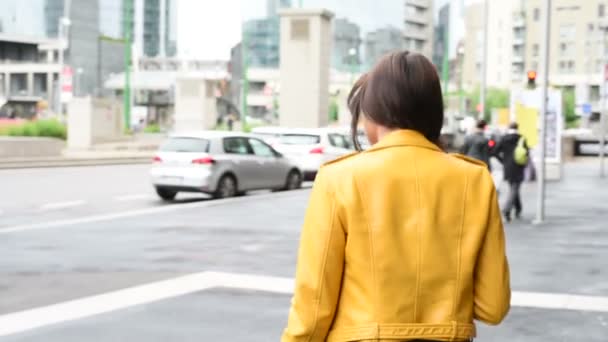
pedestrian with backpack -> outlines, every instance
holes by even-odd
[[[509,191],[508,198],[503,210],[503,214],[506,220],[510,223],[513,210],[515,210],[515,217],[519,219],[522,213],[523,207],[520,194],[521,185],[524,180],[526,166],[529,158],[529,149],[526,140],[518,131],[518,124],[514,122],[510,124],[507,134],[501,139],[494,150],[495,157],[503,164],[504,172],[504,179],[509,185]]]

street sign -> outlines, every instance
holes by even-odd
[[[582,113],[587,116],[591,114],[592,112],[592,107],[590,103],[586,103],[582,104]]]
[[[62,75],[61,80],[62,80],[61,89],[61,102],[64,103],[68,102],[72,99],[73,93],[73,69],[69,66],[64,66],[62,71]]]

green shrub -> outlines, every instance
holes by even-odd
[[[161,133],[160,126],[156,124],[152,124],[145,127],[143,131],[146,133]]]
[[[42,120],[32,121],[10,127],[6,130],[6,134],[10,136],[44,137],[50,137],[62,139],[66,139],[67,135],[66,126],[58,121],[53,119],[49,119],[47,120]]]

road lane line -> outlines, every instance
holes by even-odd
[[[86,202],[82,200],[78,200],[74,201],[58,202],[43,204],[40,208],[40,210],[44,211],[53,210],[65,209],[74,207],[84,205]]]
[[[69,226],[80,224],[109,221],[117,219],[134,217],[155,214],[157,214],[195,208],[202,208],[227,204],[245,202],[251,200],[262,200],[268,198],[278,198],[290,196],[291,194],[298,193],[302,191],[306,191],[306,189],[279,193],[269,193],[257,195],[218,200],[209,200],[184,204],[175,204],[135,210],[125,211],[117,213],[88,216],[78,218],[38,223],[12,226],[4,227],[0,227],[0,234],[4,234],[46,229]]]
[[[151,199],[155,198],[153,195],[149,194],[134,194],[130,195],[126,195],[118,196],[114,197],[114,200],[117,201],[123,202],[128,201],[134,201],[147,199]]]
[[[192,293],[216,288],[220,288],[277,293],[287,295],[293,293],[294,279],[283,277],[228,273],[222,272],[201,272],[128,288],[107,293],[14,313],[7,314],[0,316],[0,337],[19,333],[68,321],[72,321],[140,305],[151,303]],[[596,312],[608,312],[608,297],[572,295],[568,294],[529,292],[513,291],[511,305],[517,307]]]
[[[134,287],[48,306],[0,316],[0,337],[18,333],[33,329],[68,321],[80,319],[117,310],[179,296],[217,286],[210,277],[203,272]]]

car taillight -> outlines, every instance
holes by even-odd
[[[202,157],[204,158],[200,158],[192,160],[192,164],[206,165],[213,164],[215,161],[210,157]]]
[[[488,141],[488,145],[491,149],[492,148],[496,145],[496,142],[495,141],[491,139],[491,140]]]
[[[311,149],[309,153],[312,154],[323,154],[324,152],[324,148],[320,146],[318,147],[314,147],[316,148]]]
[[[162,163],[162,159],[158,156],[155,156],[153,159],[153,163]]]

